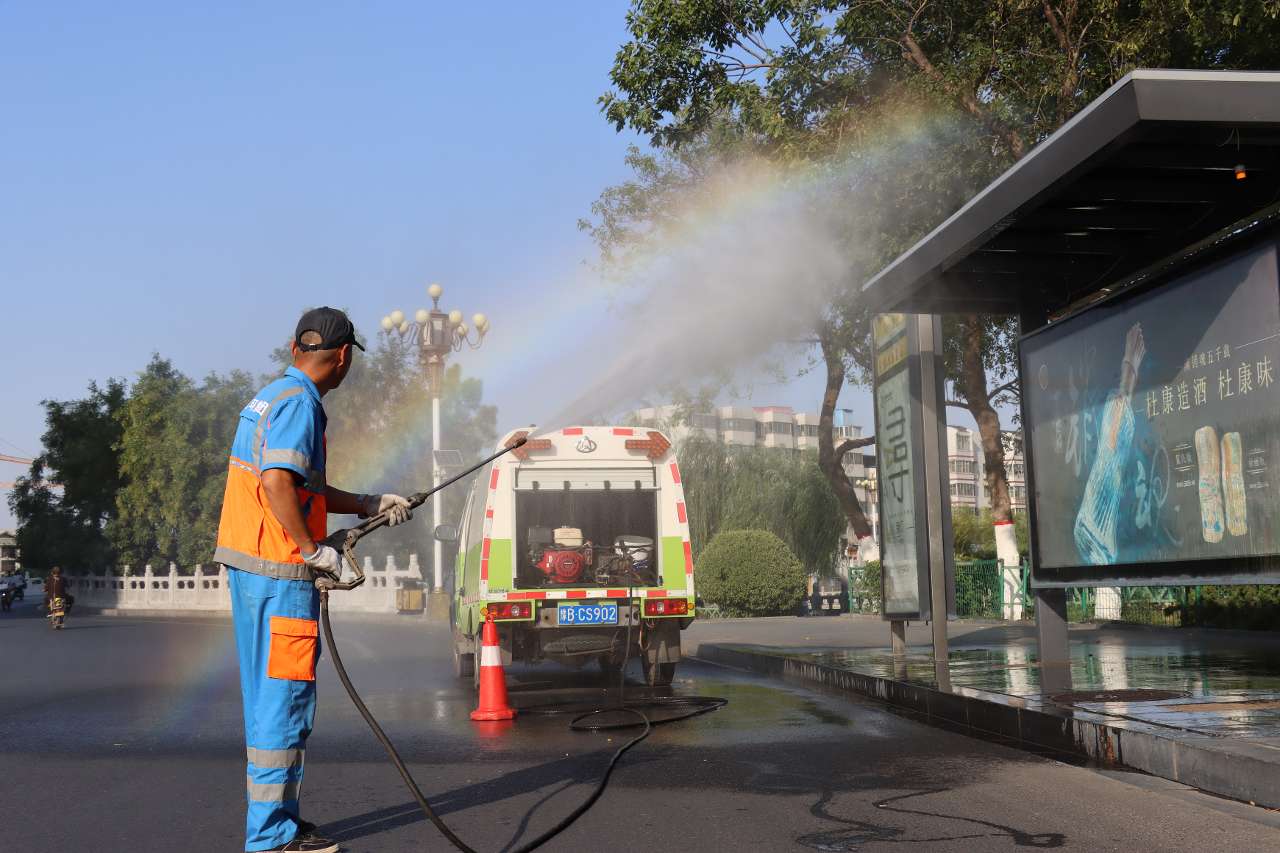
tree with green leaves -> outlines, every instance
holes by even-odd
[[[604,115],[619,129],[630,128],[648,136],[653,147],[671,156],[728,138],[787,169],[843,162],[902,123],[902,115],[923,115],[944,128],[929,140],[930,154],[894,173],[896,180],[865,181],[849,196],[861,210],[850,215],[850,283],[816,331],[829,379],[823,414],[843,383],[840,366],[857,379],[868,330],[857,306],[857,283],[928,231],[968,196],[1136,66],[1253,69],[1275,67],[1280,39],[1280,5],[1272,0],[1213,0],[1197,3],[1151,0],[1122,4],[1100,0],[1019,0],[982,4],[955,0],[634,0],[626,18],[629,39],[617,52],[610,76],[614,87],[600,98]],[[1016,390],[998,377],[992,390],[985,371],[1010,359],[1011,326],[974,314],[951,323],[950,379],[956,399],[979,422],[996,521],[1005,526],[1009,513],[997,405]],[[601,202],[622,217],[663,226],[661,216],[633,191],[602,195]],[[823,464],[853,524],[858,515],[848,501],[852,490],[840,484],[837,448],[823,446]],[[597,242],[616,242],[627,235],[598,213]],[[638,189],[663,184],[652,174],[638,172]],[[971,187],[957,199],[955,187]]]
[[[718,532],[730,530],[764,529],[779,537],[800,560],[807,573],[827,576],[834,572],[839,541],[844,532],[839,505],[812,453],[791,453],[783,450],[756,448],[731,448],[706,436],[694,434],[680,442],[678,450],[686,500],[689,506],[691,545],[697,556]]]
[[[910,243],[890,233],[878,212],[886,206],[896,208],[900,215],[918,218],[939,213],[944,199],[959,200],[970,190],[967,172],[936,179],[917,169],[917,163],[943,151],[949,131],[940,127],[924,135],[915,132],[928,121],[921,111],[899,106],[890,113],[870,100],[857,128],[861,134],[874,124],[884,132],[878,140],[863,139],[860,147],[823,161],[786,164],[772,179],[790,187],[787,194],[800,199],[811,220],[832,222],[839,251],[853,270],[872,271]],[[698,196],[711,192],[710,186],[756,170],[741,168],[742,161],[769,162],[768,153],[739,130],[717,125],[699,139],[657,152],[632,148],[626,157],[634,178],[604,191],[592,207],[592,217],[580,223],[599,246],[602,268],[622,278],[636,260],[658,251],[667,241],[679,241],[703,215]],[[847,453],[875,442],[873,437],[835,441],[834,417],[840,393],[850,380],[868,382],[870,361],[869,316],[856,294],[832,284],[824,306],[799,316],[788,337],[765,342],[817,344],[819,356],[813,366],[824,371],[826,381],[820,411],[818,465],[838,499],[838,506],[858,539],[868,539],[873,531],[842,464]],[[899,174],[929,184],[906,199],[899,199]],[[693,402],[704,404],[708,396],[701,393]]]
[[[382,334],[366,344],[368,352],[359,354],[342,386],[326,396],[324,403],[328,419],[328,475],[332,482],[360,492],[394,492],[407,495],[428,489],[432,484],[431,413],[426,368],[417,350],[395,335]],[[491,452],[496,442],[497,407],[483,403],[483,382],[477,378],[465,376],[459,363],[445,369],[441,390],[441,427],[444,449],[457,450],[468,465]],[[402,566],[410,553],[418,553],[421,570],[430,577],[432,532],[430,503],[416,511],[413,521],[379,532],[378,549],[393,554]],[[442,493],[442,518],[456,523],[461,517],[469,484],[459,484]],[[448,566],[450,558],[447,547],[443,559]]]
[[[120,426],[119,465],[124,484],[116,496],[116,514],[107,531],[121,563],[136,567],[174,562],[185,568],[211,559],[227,474],[228,453],[241,410],[256,389],[251,376],[237,371],[225,377],[211,375],[198,385],[157,354],[139,376],[117,418]]]
[[[243,372],[209,376],[198,384],[156,354],[131,386],[113,379],[104,389],[91,384],[87,398],[66,402],[46,401],[45,449],[10,496],[25,564],[40,571],[58,563],[69,569],[100,570],[117,562],[134,566],[174,562],[185,569],[212,558],[227,475],[228,456],[240,412],[258,388],[276,377],[254,378]],[[423,491],[431,482],[430,406],[425,371],[416,351],[394,336],[382,335],[364,357],[356,358],[343,386],[327,398],[330,479],[360,491]],[[482,384],[453,365],[443,374],[442,423],[448,449],[457,449],[466,461],[478,460],[495,444],[496,407],[484,404]],[[380,544],[403,562],[410,552],[423,553],[432,539],[428,512],[413,524],[386,530]],[[446,518],[460,517],[466,489],[460,486],[444,493]],[[285,347],[272,354],[281,371],[292,361]]]
[[[103,388],[92,382],[84,398],[67,401],[44,400],[46,430],[42,436],[43,452],[35,459],[27,475],[18,479],[9,497],[9,505],[18,523],[17,537],[25,568],[43,573],[57,564],[69,571],[88,570],[111,562],[115,554],[105,531],[115,514],[115,496],[126,480],[119,468],[117,445],[121,431],[117,416],[125,404],[128,389],[120,380],[109,380]]]

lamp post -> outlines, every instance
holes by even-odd
[[[460,310],[442,311],[438,305],[444,289],[437,283],[432,283],[426,290],[433,303],[431,309],[418,308],[411,322],[399,308],[382,317],[381,326],[386,335],[399,337],[409,345],[418,347],[420,356],[425,367],[432,404],[432,463],[433,485],[438,486],[444,478],[437,458],[441,445],[440,399],[445,366],[449,353],[461,351],[464,347],[479,348],[490,328],[488,317],[477,312],[472,318],[472,325],[468,327]],[[442,543],[433,537],[433,593],[442,593],[443,587]],[[441,525],[442,502],[438,494],[432,498],[433,526]]]

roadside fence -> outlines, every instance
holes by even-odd
[[[1280,585],[1247,585],[1226,587],[1204,586],[1096,588],[1075,588],[1067,590],[1067,616],[1071,623],[1106,621],[1164,627],[1196,626],[1274,630],[1280,627]],[[957,561],[955,568],[957,617],[962,618],[1020,620],[1035,620],[1035,593],[1030,587],[1030,568],[1025,560],[1018,566],[1008,570],[997,560]],[[849,611],[854,613],[881,614],[881,567],[875,562],[849,569]]]
[[[1019,620],[1032,617],[1028,614],[1029,598],[1028,594],[1029,570],[1026,562],[1006,570],[999,560],[980,560],[955,563],[957,618],[963,618]],[[850,569],[849,597],[850,611],[856,613],[881,614],[881,568],[879,562],[870,562]]]
[[[226,567],[219,565],[209,570],[198,564],[189,574],[181,571],[171,562],[167,571],[155,572],[149,564],[137,575],[126,565],[121,574],[70,574],[67,578],[69,590],[77,605],[94,608],[146,611],[179,610],[184,611],[229,612],[231,608]],[[407,584],[420,583],[423,579],[416,554],[411,554],[406,567],[397,566],[394,556],[388,555],[382,568],[375,568],[371,557],[365,556],[362,565],[367,579],[361,587],[332,596],[331,607],[336,612],[396,613],[396,591]]]

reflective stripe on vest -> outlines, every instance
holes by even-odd
[[[301,468],[306,472],[304,486],[307,490],[318,493],[324,491],[326,484],[325,472],[311,467],[309,458],[296,450],[286,449],[268,449],[262,453],[262,464],[282,463]]]
[[[284,562],[273,561],[251,555],[220,545],[215,550],[214,561],[232,568],[263,576],[289,580],[305,580],[312,581],[316,578],[311,568],[304,563]]]
[[[214,560],[245,572],[281,579],[314,581],[314,574],[292,550],[282,551],[276,546],[296,545],[275,519],[266,520],[269,510],[260,490],[256,499],[247,495],[243,486],[234,486],[229,478]],[[264,464],[286,464],[303,469],[306,481],[299,489],[299,499],[305,520],[316,539],[322,537],[315,532],[324,526],[323,518],[317,520],[316,516],[326,514],[323,497],[326,484],[324,472],[312,467],[312,461],[305,453],[292,449],[265,449],[267,426],[273,408],[282,401],[307,392],[303,385],[294,385],[283,390],[267,403],[257,417],[249,460],[230,457],[229,462],[233,475],[252,476],[261,490],[261,471]],[[262,524],[274,531],[264,544]],[[266,543],[277,543],[266,548],[266,553],[278,558],[271,559],[261,553]],[[229,530],[224,522],[234,520]],[[319,504],[312,509],[318,495]]]
[[[256,426],[253,441],[254,464],[260,471],[263,464],[263,447],[265,439],[265,426],[269,418],[270,413],[275,404],[290,397],[304,393],[305,389],[301,386],[294,386],[283,391],[270,401],[259,415]],[[305,464],[298,466],[308,470],[309,465]]]

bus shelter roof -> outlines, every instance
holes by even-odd
[[[1048,314],[1089,301],[1106,288],[1280,202],[1280,72],[1233,72],[1141,70],[1128,74],[916,244],[863,285],[863,294],[873,311],[1018,313],[1031,306]]]

